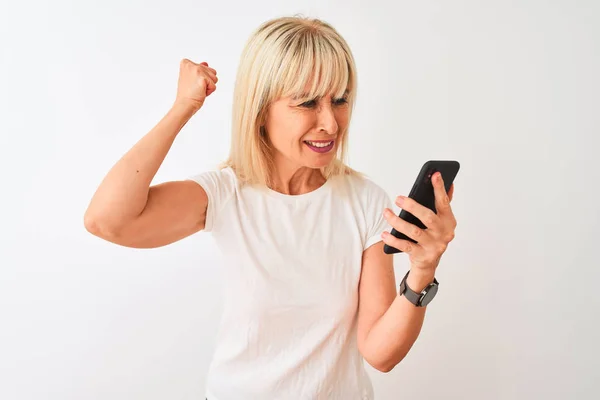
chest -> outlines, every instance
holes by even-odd
[[[238,204],[226,214],[234,216],[220,229],[217,239],[227,261],[227,274],[238,292],[250,293],[253,303],[279,308],[294,307],[326,313],[352,312],[356,307],[358,283],[360,278],[364,232],[363,221],[351,204],[332,200],[314,204],[302,202],[297,203],[275,204],[267,202],[249,205]]]

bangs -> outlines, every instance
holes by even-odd
[[[292,97],[295,101],[302,100],[298,107],[309,100],[318,101],[330,95],[335,99],[335,106],[342,105],[346,108],[348,122],[339,133],[339,145],[336,155],[329,164],[320,168],[325,179],[340,175],[361,175],[345,164],[348,141],[348,129],[357,90],[356,66],[351,50],[344,38],[329,24],[320,20],[294,16],[276,18],[265,22],[253,33],[244,47],[236,75],[233,100],[232,138],[229,157],[222,167],[231,167],[242,184],[259,184],[273,187],[276,170],[273,148],[265,136],[264,125],[268,117],[270,106],[282,97]]]
[[[277,98],[291,96],[295,99],[304,101],[323,97],[330,94],[336,98],[341,98],[346,96],[352,88],[350,63],[344,50],[338,43],[323,35],[315,35],[312,31],[298,32],[300,37],[292,38],[288,44],[286,53],[283,57],[282,66],[275,80],[275,94]]]

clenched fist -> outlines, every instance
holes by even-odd
[[[196,109],[200,109],[204,103],[206,97],[213,93],[216,89],[216,83],[218,82],[217,73],[215,69],[209,67],[208,63],[204,62],[197,64],[187,59],[182,59],[180,63],[180,68],[176,98],[175,103],[189,105]]]

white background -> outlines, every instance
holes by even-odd
[[[118,247],[86,233],[82,217],[92,194],[111,166],[164,116],[174,99],[180,59],[207,61],[219,72],[218,90],[184,128],[153,183],[182,178],[213,167],[227,155],[230,138],[231,98],[239,55],[251,31],[268,18],[299,13],[331,22],[349,42],[356,58],[359,77],[358,101],[350,132],[350,165],[368,174],[392,196],[408,193],[422,163],[431,159],[456,159],[461,163],[453,205],[460,226],[438,270],[440,293],[430,306],[422,334],[406,359],[387,375],[368,367],[379,399],[592,399],[600,375],[598,270],[599,210],[600,56],[600,4],[596,1],[270,1],[99,1],[3,2],[0,9],[0,180],[0,398],[7,400],[202,399],[221,309],[219,256],[210,235],[201,233],[161,249],[139,250]],[[398,282],[408,267],[405,255],[395,256]]]

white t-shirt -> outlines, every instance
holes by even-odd
[[[209,198],[205,231],[211,232],[223,255],[224,263],[224,307],[215,350],[207,379],[206,396],[209,400],[373,400],[373,388],[357,345],[357,323],[358,289],[363,251],[380,240],[381,233],[391,228],[382,215],[384,208],[393,206],[385,191],[367,178],[347,175],[332,178],[316,190],[302,195],[286,195],[258,185],[241,185],[232,169],[209,171],[190,177],[204,188]]]

